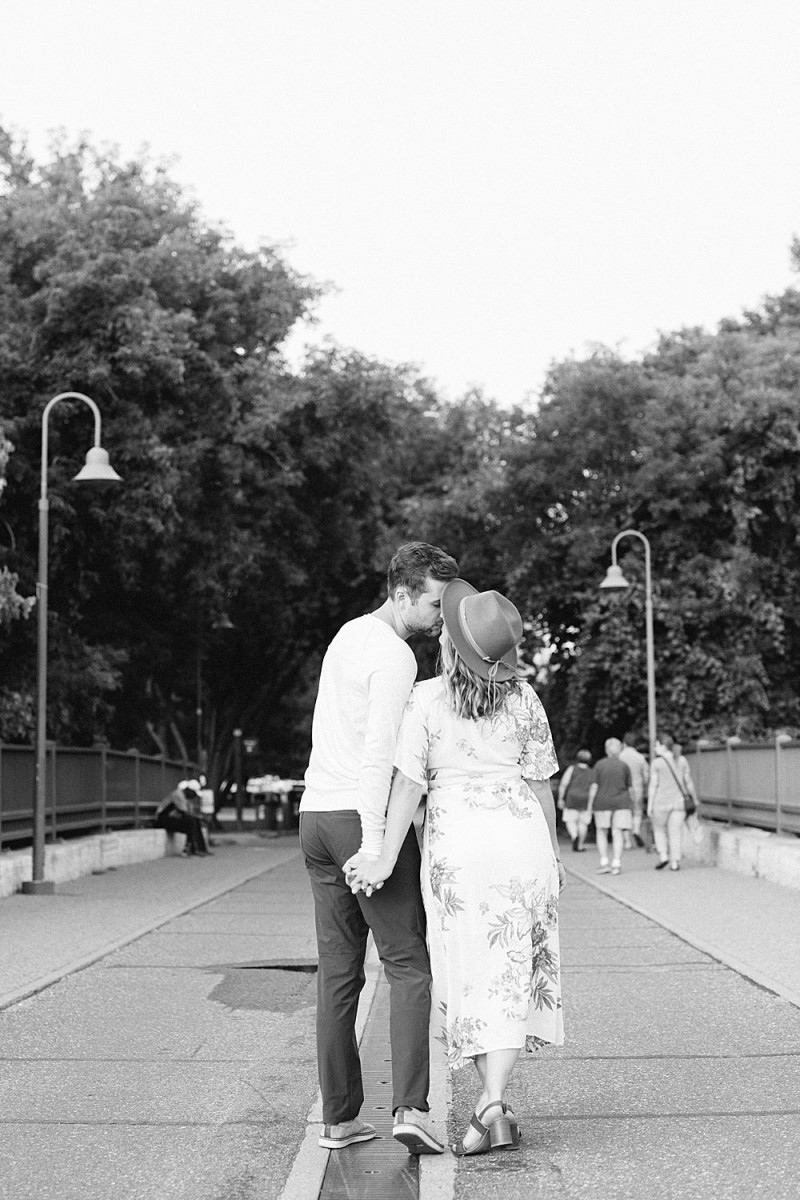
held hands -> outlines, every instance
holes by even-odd
[[[382,888],[384,882],[391,875],[394,864],[390,862],[382,855],[374,855],[358,852],[349,859],[343,866],[344,878],[354,895],[362,889],[369,898],[375,890]]]

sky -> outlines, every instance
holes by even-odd
[[[208,220],[223,225],[244,248],[277,243],[293,268],[329,286],[312,328],[298,329],[286,352],[296,362],[305,344],[327,338],[392,363],[413,363],[450,399],[475,386],[505,406],[537,399],[549,365],[603,344],[631,358],[653,346],[660,332],[698,324],[710,329],[798,281],[790,270],[790,245],[800,230],[800,4],[795,0],[139,0],[132,6],[103,0],[4,0],[0,54],[0,123],[23,136],[37,159],[44,159],[54,129],[172,161],[172,175],[194,195]]]

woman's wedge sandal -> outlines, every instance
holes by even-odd
[[[503,1101],[503,1109],[509,1123],[512,1140],[512,1145],[508,1149],[518,1150],[520,1141],[522,1137],[522,1132],[515,1115],[512,1110],[510,1105]]]
[[[467,1148],[463,1139],[459,1142],[451,1145],[452,1152],[456,1157],[468,1156],[486,1153],[493,1149],[499,1149],[514,1148],[509,1120],[503,1108],[502,1102],[498,1101],[485,1106],[481,1113],[473,1113],[470,1123],[470,1128],[480,1135],[479,1141]],[[482,1118],[491,1108],[497,1108],[503,1114],[487,1125],[483,1125]]]

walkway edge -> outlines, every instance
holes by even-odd
[[[305,1134],[284,1187],[279,1196],[279,1200],[316,1200],[321,1190],[329,1158],[331,1152],[319,1146],[318,1141],[322,1123],[322,1098],[319,1090],[306,1119],[307,1125]],[[371,1014],[381,969],[377,951],[371,938],[365,965],[366,982],[360,999],[356,1022],[356,1036],[360,1045]],[[255,1192],[255,1200],[267,1200],[266,1193]]]
[[[14,991],[0,995],[0,1011],[37,994],[70,975],[85,969],[117,950],[138,940],[168,923],[236,889],[282,864],[275,863],[259,869],[217,892],[213,892],[199,899],[195,897],[191,902],[183,904],[151,921],[146,925],[106,943],[88,954],[65,963],[54,971],[42,976]]]
[[[565,864],[565,868],[571,877],[590,886],[657,924],[698,950],[795,1006],[800,1008],[800,993],[778,981],[731,954],[714,943],[698,937],[693,933],[659,915],[651,909],[624,896],[600,880],[588,878],[573,871]]]
[[[452,1200],[455,1192],[456,1159],[447,1148],[443,1155],[421,1156],[419,1166],[419,1200]],[[452,1079],[442,1047],[436,1044],[436,1052],[431,1046],[430,1091],[429,1097],[434,1126],[443,1130],[445,1144],[447,1144],[447,1120],[452,1098]]]

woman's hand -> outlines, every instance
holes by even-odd
[[[354,895],[362,889],[369,898],[375,890],[379,890],[390,876],[395,863],[390,861],[383,855],[376,856],[360,852],[351,857],[343,866],[343,870],[346,881]]]
[[[559,883],[559,893],[562,892],[566,882],[566,871],[560,859],[557,859],[557,864]]]

